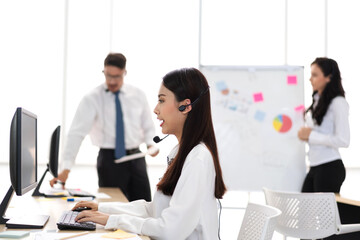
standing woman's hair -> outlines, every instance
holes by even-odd
[[[183,127],[182,137],[179,143],[179,149],[177,155],[171,163],[160,182],[157,184],[158,190],[160,190],[166,195],[172,195],[173,193],[179,178],[186,158],[190,151],[197,145],[202,142],[206,145],[210,152],[211,152],[216,173],[214,194],[216,198],[222,198],[226,190],[219,161],[216,141],[212,122],[210,102],[209,86],[205,77],[200,71],[194,68],[188,68],[173,71],[164,76],[163,81],[163,85],[168,89],[173,92],[178,102],[182,101],[186,99],[190,99],[192,104],[192,110],[188,114]],[[197,99],[196,103],[193,102]]]
[[[340,71],[338,65],[336,61],[332,59],[323,57],[324,58],[316,58],[311,65],[316,64],[321,70],[325,77],[330,76],[330,80],[325,87],[321,95],[317,105],[314,108],[314,96],[318,91],[313,92],[313,101],[311,105],[306,112],[310,111],[312,114],[312,118],[316,121],[317,125],[321,125],[323,118],[326,113],[329,106],[333,98],[340,96],[345,97],[345,93],[342,84],[341,80],[342,80]]]

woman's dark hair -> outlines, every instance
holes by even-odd
[[[317,125],[321,125],[323,118],[326,113],[329,106],[333,98],[340,96],[345,97],[345,93],[342,84],[341,80],[342,80],[340,71],[337,62],[332,59],[323,57],[321,58],[317,58],[313,61],[311,65],[316,64],[321,70],[325,77],[330,76],[330,81],[326,85],[322,93],[321,94],[317,105],[314,108],[314,104],[315,100],[314,97],[317,91],[313,91],[313,100],[311,105],[306,112],[310,111],[312,115],[312,118],[316,121]]]
[[[166,195],[172,195],[173,193],[179,178],[186,158],[190,151],[202,141],[207,147],[212,155],[216,174],[214,194],[216,198],[222,198],[226,190],[226,187],[223,181],[221,168],[220,166],[215,136],[213,126],[211,114],[209,86],[205,77],[200,71],[194,68],[188,68],[173,71],[164,76],[163,81],[163,85],[168,89],[173,92],[178,102],[182,101],[186,99],[190,99],[192,104],[192,109],[188,114],[183,127],[182,137],[179,143],[179,149],[177,154],[171,163],[160,182],[157,185],[158,190],[160,190]]]

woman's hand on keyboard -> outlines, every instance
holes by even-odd
[[[90,221],[98,224],[105,225],[106,225],[107,221],[108,221],[109,215],[96,211],[86,210],[81,212],[80,212],[75,219],[76,222],[86,222]]]
[[[98,203],[97,203],[90,201],[81,201],[77,203],[72,209],[73,211],[78,208],[81,207],[81,208],[86,207],[91,209],[91,211],[97,211],[98,209]]]

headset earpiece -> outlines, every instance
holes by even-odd
[[[179,107],[179,111],[182,112],[185,110],[188,105],[182,105]]]
[[[191,103],[186,105],[182,105],[178,108],[180,112],[183,112],[186,108],[187,106],[194,105],[199,99],[201,97],[209,90],[209,86],[205,91],[204,90],[196,100],[195,98],[195,101]]]

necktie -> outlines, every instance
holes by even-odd
[[[125,145],[124,136],[124,126],[123,121],[122,110],[119,98],[119,91],[118,91],[114,93],[115,97],[116,115],[116,134],[115,151],[115,155],[114,153],[115,159],[118,159],[126,155]]]

